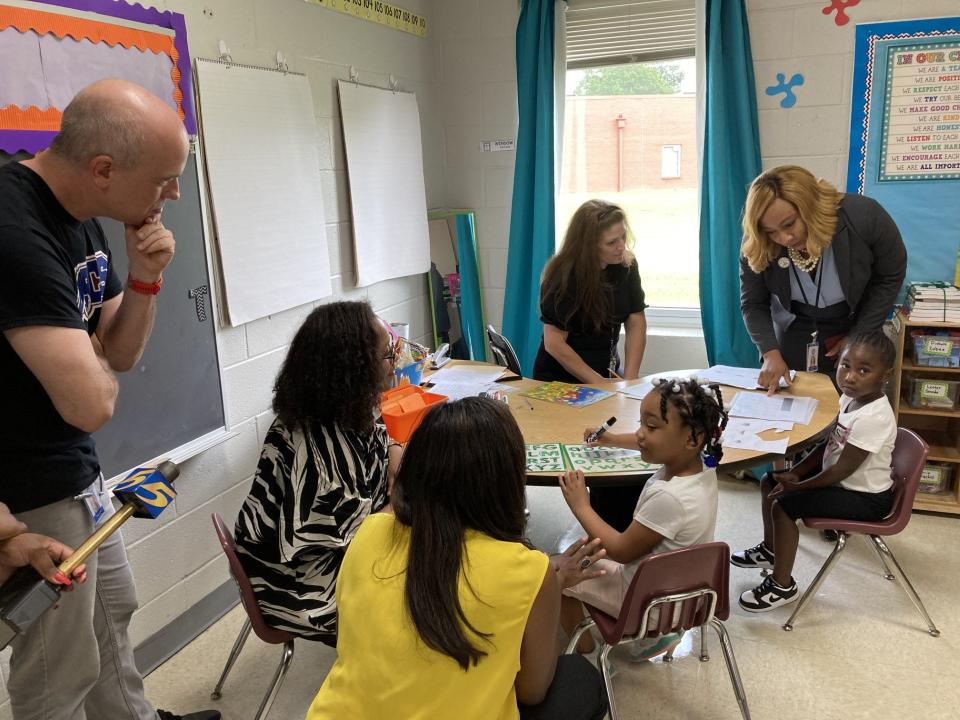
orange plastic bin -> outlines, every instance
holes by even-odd
[[[406,443],[430,408],[446,401],[448,396],[428,392],[417,386],[408,384],[384,392],[381,397],[381,412],[389,435],[395,442]]]

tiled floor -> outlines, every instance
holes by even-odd
[[[943,635],[937,639],[928,635],[918,613],[896,584],[884,581],[877,558],[863,540],[854,537],[840,562],[790,634],[780,628],[792,605],[764,615],[748,615],[735,606],[736,596],[759,581],[759,572],[731,568],[731,617],[727,622],[753,717],[757,720],[841,719],[898,720],[905,718],[960,719],[960,518],[916,514],[907,529],[889,543]],[[279,659],[280,647],[267,646],[252,636],[234,669],[221,700],[213,704],[208,697],[243,619],[238,608],[147,678],[148,695],[158,706],[181,712],[216,706],[227,720],[251,719]],[[715,634],[708,637],[712,660],[702,664],[697,658],[698,637],[685,637],[672,666],[656,661],[633,665],[615,650],[615,693],[622,718],[655,718],[659,720],[733,720],[740,717]],[[334,651],[316,643],[300,642],[289,674],[270,716],[273,720],[302,718],[334,658]],[[717,536],[736,550],[756,543],[761,536],[756,484],[726,479],[722,481]],[[555,542],[570,518],[558,490],[533,488],[529,491],[532,514],[530,536],[540,546]],[[832,547],[810,531],[803,531],[795,576],[802,587],[808,584]]]

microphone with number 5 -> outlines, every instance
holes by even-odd
[[[122,503],[120,509],[105,521],[58,567],[67,577],[99,548],[130,517],[155,518],[177,497],[172,483],[179,475],[179,467],[171,461],[163,461],[155,468],[137,468],[112,491]],[[24,632],[50,608],[60,600],[61,587],[46,580],[28,565],[19,569],[0,589],[0,649],[4,648],[19,634]]]

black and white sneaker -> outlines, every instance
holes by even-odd
[[[782,587],[775,582],[772,575],[768,575],[759,586],[742,594],[739,600],[740,607],[749,612],[757,613],[770,611],[777,607],[791,603],[798,599],[798,589],[796,583],[791,578],[791,586],[786,588]]]
[[[757,545],[738,553],[732,554],[730,561],[734,566],[745,568],[774,569],[774,555],[766,546],[763,541]]]

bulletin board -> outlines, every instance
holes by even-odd
[[[33,154],[47,147],[59,128],[62,110],[79,90],[100,79],[115,77],[138,83],[167,101],[179,114],[188,133],[195,136],[197,129],[192,100],[190,61],[184,18],[181,14],[154,10],[117,0],[45,0],[39,3],[20,0],[0,0],[0,114],[0,150],[11,155],[21,151]]]
[[[849,160],[847,176],[847,192],[865,194],[880,202],[897,223],[908,251],[907,281],[955,281],[958,271],[958,247],[960,243],[960,121],[960,18],[933,19],[857,25]]]

